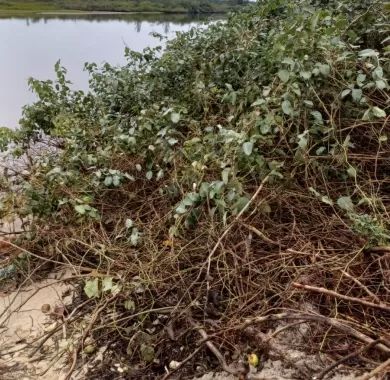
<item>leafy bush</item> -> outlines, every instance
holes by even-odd
[[[382,3],[346,0],[337,2],[270,0],[208,27],[176,35],[161,55],[161,48],[146,49],[142,54],[126,50],[127,63],[124,67],[85,65],[90,74],[90,92],[70,91],[65,69],[56,64],[57,82],[31,80],[30,85],[40,98],[34,105],[25,107],[20,129],[13,138],[14,152],[20,157],[28,157],[28,165],[24,172],[10,176],[4,186],[3,209],[31,219],[31,229],[22,242],[27,249],[70,262],[77,268],[87,267],[118,278],[119,302],[115,305],[126,315],[120,325],[129,341],[138,329],[144,331],[156,318],[155,308],[173,308],[172,321],[186,320],[184,310],[191,310],[192,317],[216,316],[229,332],[237,319],[268,312],[270,308],[300,307],[301,300],[291,288],[292,281],[306,277],[323,287],[336,285],[356,292],[339,273],[346,268],[369,282],[378,297],[388,300],[390,294],[375,280],[382,276],[378,266],[381,258],[367,259],[362,250],[388,243],[389,187],[388,75],[389,71],[388,14]],[[129,299],[148,317],[135,323],[130,315],[135,311],[119,307]],[[372,314],[359,310],[354,318],[382,328]],[[153,338],[168,345],[163,329]],[[239,331],[225,337],[228,341],[238,343]],[[119,322],[112,321],[104,328],[115,332]],[[217,294],[223,301],[210,304],[210,294]],[[349,313],[348,307],[335,310],[340,317]],[[96,295],[102,296],[96,280],[92,279]],[[324,306],[329,316],[334,312],[332,303]],[[218,239],[224,231],[230,234],[222,243]],[[333,344],[329,338],[324,348],[331,350]]]

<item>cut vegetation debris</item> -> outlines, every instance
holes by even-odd
[[[188,377],[223,370],[243,378],[262,378],[263,367],[273,351],[271,338],[290,331],[305,337],[290,342],[290,347],[319,357],[315,367],[295,365],[294,379],[324,378],[347,366],[368,377],[386,378],[390,352],[390,216],[389,29],[389,6],[378,0],[305,1],[269,0],[202,30],[194,29],[167,43],[166,50],[146,49],[142,54],[126,50],[127,64],[123,67],[89,65],[91,92],[71,92],[64,68],[56,64],[57,82],[30,80],[30,84],[40,100],[25,108],[19,131],[2,130],[1,147],[27,163],[21,171],[9,167],[2,178],[2,217],[28,218],[26,230],[10,242],[6,265],[14,264],[17,281],[61,266],[74,272],[68,281],[78,286],[77,317],[66,320],[67,332],[74,331],[72,344],[62,354],[68,362],[67,380],[76,374],[82,364],[94,362],[100,346],[107,348],[98,365],[94,364],[85,378],[112,378],[113,371],[124,378]],[[275,360],[287,361],[285,345]]]

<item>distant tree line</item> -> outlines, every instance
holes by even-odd
[[[58,0],[57,2],[60,8],[68,9],[72,9],[96,11],[142,11],[146,12],[153,11],[157,11],[173,13],[178,12],[186,12],[195,14],[200,13],[225,12],[232,10],[243,5],[249,1],[247,0],[89,0],[85,1],[81,0]]]

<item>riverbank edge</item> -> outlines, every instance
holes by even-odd
[[[5,11],[0,9],[0,18],[5,17],[28,16],[75,16],[96,15],[100,16],[107,15],[154,15],[152,14],[161,15],[189,15],[192,14],[188,12],[170,11],[131,11],[127,12],[123,11],[93,11],[71,10],[45,11],[47,10],[33,11]],[[219,11],[215,11],[213,12],[203,12],[195,15],[217,15],[226,14],[229,12]]]

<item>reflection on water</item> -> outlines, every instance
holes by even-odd
[[[45,15],[30,17],[14,17],[0,18],[0,125],[16,127],[21,114],[22,106],[33,101],[34,97],[27,87],[27,78],[32,77],[40,79],[52,79],[54,75],[53,67],[56,61],[60,59],[62,64],[68,69],[68,77],[76,88],[86,89],[88,85],[88,76],[83,70],[85,62],[120,64],[125,62],[123,53],[126,46],[139,52],[146,47],[155,47],[162,43],[150,34],[155,33],[166,35],[171,38],[179,31],[185,31],[203,22],[205,18],[192,18],[187,15],[137,14],[114,14],[98,15],[94,14],[82,15]]]
[[[2,17],[0,14],[0,19],[19,19],[23,20],[27,26],[38,23],[42,23],[46,24],[58,20],[70,22],[85,20],[94,23],[105,23],[111,21],[127,23],[135,23],[137,26],[137,31],[140,32],[144,22],[152,23],[156,25],[163,25],[169,33],[169,28],[172,24],[181,26],[194,23],[200,23],[220,19],[221,15],[200,15],[178,14],[136,13],[132,14],[116,13],[100,13],[89,13],[79,14],[75,13],[71,14],[52,14],[48,13],[26,17],[27,16],[12,16]]]

